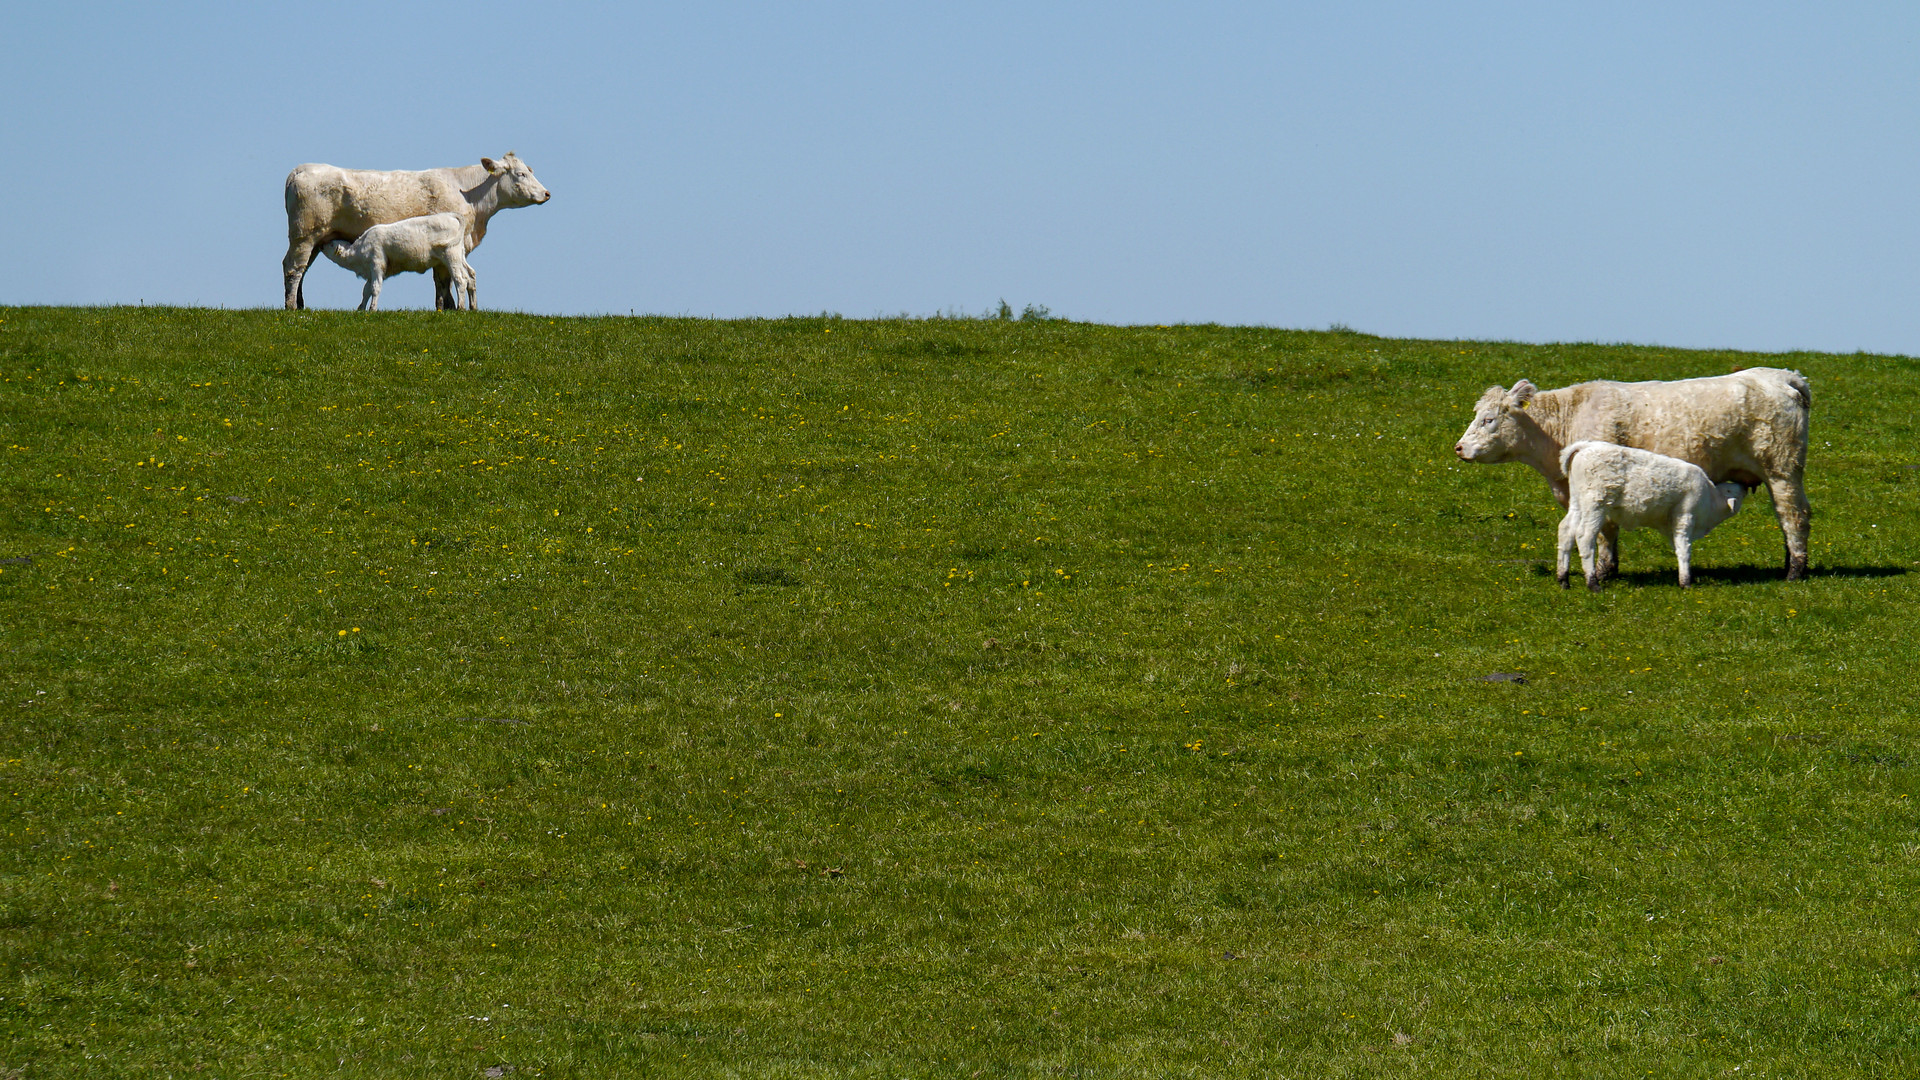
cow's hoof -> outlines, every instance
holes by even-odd
[[[1788,565],[1786,572],[1786,580],[1790,582],[1805,580],[1808,576],[1808,568],[1804,562]]]
[[[1589,592],[1594,593],[1598,593],[1602,591],[1604,587],[1604,580],[1597,576],[1587,578],[1587,587]]]
[[[1568,589],[1570,584],[1568,575],[1560,575],[1558,578],[1558,586],[1564,590]]]

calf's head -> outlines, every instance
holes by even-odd
[[[1726,516],[1731,517],[1738,513],[1745,497],[1750,489],[1739,482],[1725,482],[1716,485],[1716,491],[1725,504]]]
[[[1474,418],[1454,448],[1456,454],[1461,460],[1478,463],[1499,463],[1512,460],[1517,449],[1525,443],[1532,423],[1523,413],[1537,391],[1532,382],[1522,379],[1507,390],[1497,386],[1488,388],[1476,404]]]
[[[481,158],[481,164],[497,182],[501,205],[505,207],[518,207],[544,203],[550,200],[551,194],[540,182],[525,163],[510,151],[503,159]]]

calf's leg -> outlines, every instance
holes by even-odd
[[[384,260],[376,253],[368,268],[366,284],[363,291],[363,298],[360,310],[378,311],[378,299],[382,286],[384,275]]]
[[[445,258],[452,281],[451,296],[456,309],[472,310],[474,306],[474,299],[476,276],[471,266],[459,251],[449,248],[446,253]]]
[[[1598,554],[1598,538],[1605,528],[1598,522],[1590,521],[1581,523],[1578,527],[1577,542],[1588,589],[1592,592],[1598,592],[1602,590],[1605,578],[1599,573]]]
[[[1618,536],[1619,530],[1617,524],[1608,521],[1600,530],[1597,551],[1597,557],[1599,574],[1602,580],[1616,576],[1618,567]]]
[[[1680,518],[1673,523],[1672,541],[1678,565],[1679,585],[1684,588],[1690,588],[1692,579],[1690,565],[1691,537],[1691,518]]]
[[[1571,555],[1576,543],[1575,515],[1571,511],[1561,519],[1558,527],[1557,538],[1556,578],[1561,589],[1569,588],[1570,564]]]

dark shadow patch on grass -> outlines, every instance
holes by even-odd
[[[901,357],[952,358],[991,355],[994,350],[985,346],[960,342],[922,339],[889,346],[877,351]]]
[[[1553,571],[1547,562],[1533,559],[1499,559],[1492,561],[1494,565],[1509,565],[1526,567],[1528,572],[1534,576],[1544,578],[1553,576]],[[1576,565],[1575,572],[1579,571]]]
[[[956,764],[931,771],[928,778],[931,783],[945,789],[1001,783],[1006,773],[1005,763],[997,759],[977,755],[973,755]]]
[[[744,586],[797,586],[803,583],[800,578],[785,568],[768,566],[741,569],[734,574],[735,581]]]
[[[1902,576],[1910,572],[1907,568],[1894,566],[1815,566],[1810,571],[1810,576],[1819,577],[1860,578],[1875,579]]]
[[[644,415],[684,415],[710,412],[716,408],[716,403],[711,401],[674,398],[652,397],[645,400],[635,407],[638,413]]]
[[[810,461],[796,464],[792,467],[792,474],[799,479],[814,481],[822,479],[839,477],[858,478],[870,475],[862,469],[862,464],[855,462],[840,461],[823,463]]]
[[[1868,744],[1858,744],[1837,753],[1847,763],[1858,766],[1893,768],[1904,768],[1912,765],[1909,758],[1886,747]]]

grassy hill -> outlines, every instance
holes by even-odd
[[[592,319],[476,314],[0,308],[0,769],[0,1076],[81,1076],[537,1076],[1894,1076],[1920,1068],[1919,749],[1915,746],[1916,362],[1902,358],[1424,341],[1216,326],[1117,328],[1056,322]],[[1660,537],[1628,535],[1621,579],[1598,597],[1552,584],[1555,504],[1531,470],[1459,465],[1449,451],[1486,384],[1696,376],[1761,362],[1800,368],[1813,380],[1814,579],[1783,583],[1779,531],[1764,493],[1696,548],[1697,587],[1680,591]]]

